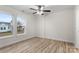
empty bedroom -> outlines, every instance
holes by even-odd
[[[78,53],[79,51],[79,6],[77,5],[0,5],[0,53]]]

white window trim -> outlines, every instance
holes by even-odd
[[[18,16],[20,15],[16,15],[9,12],[9,13],[6,11],[0,11],[1,13],[4,12],[2,13],[11,15],[13,23],[13,30],[11,35],[3,36],[0,37],[0,39],[1,39],[14,38],[20,36],[26,35],[26,26],[25,24],[24,33],[22,33],[18,34],[17,31],[17,16]]]

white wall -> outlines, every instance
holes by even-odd
[[[26,39],[31,38],[35,36],[35,24],[36,22],[35,22],[35,17],[32,15],[31,14],[27,14],[27,13],[26,14],[21,12],[15,9],[13,9],[9,7],[5,7],[5,6],[0,6],[0,12],[4,11],[3,12],[5,11],[6,12],[13,15],[14,17],[13,19],[15,19],[17,15],[21,15],[24,16],[25,20],[26,21],[27,25],[26,25],[26,33],[22,35],[17,35],[15,34],[16,33],[16,30],[15,30],[16,28],[14,28],[14,33],[13,33],[14,35],[11,35],[12,36],[0,37],[0,47],[3,47],[3,46],[9,45],[9,44],[15,43],[15,42],[21,41]],[[15,25],[15,20],[13,24]],[[15,27],[15,26],[14,27]]]
[[[75,24],[74,19],[75,21],[74,10],[73,8],[69,8],[69,9],[57,12],[53,14],[51,14],[47,16],[39,16],[38,19],[39,17],[38,22],[38,27],[37,25],[38,29],[37,36],[40,37],[52,39],[61,40],[62,41],[75,42],[75,34],[74,36],[75,32],[74,30],[75,30],[74,26]]]
[[[75,46],[79,48],[79,6],[76,6],[75,10],[76,14],[75,12],[76,18],[76,26],[75,24],[76,32],[75,30],[76,34],[75,32],[76,36],[75,34],[76,37]]]

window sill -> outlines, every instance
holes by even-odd
[[[14,37],[12,36],[14,35],[10,35],[8,36],[4,36],[0,37],[0,39],[5,39]]]
[[[23,34],[16,34],[19,35],[25,35],[25,33],[21,33]]]

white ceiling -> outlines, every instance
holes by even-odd
[[[50,13],[54,12],[56,12],[70,8],[73,8],[75,6],[71,5],[45,5],[45,8],[43,9],[47,9],[53,11]],[[31,14],[35,11],[31,10],[30,9],[30,8],[34,8],[37,9],[37,6],[33,5],[9,5],[9,7],[14,8],[18,10],[23,11],[26,13],[29,13]]]

